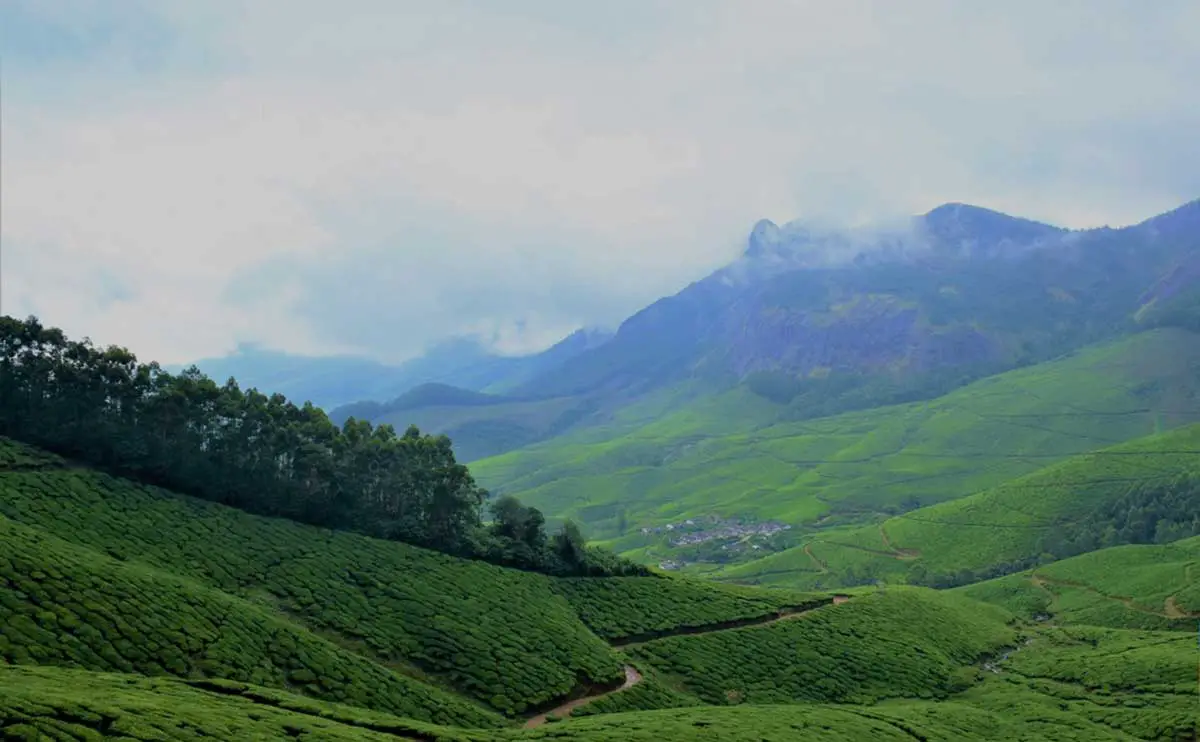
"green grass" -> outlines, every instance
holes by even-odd
[[[631,425],[593,428],[471,464],[472,472],[485,487],[513,494],[553,516],[575,518],[618,550],[630,551],[659,543],[636,532],[638,527],[710,514],[780,520],[812,526],[824,516],[836,516],[820,525],[834,525],[915,502],[926,506],[990,488],[1059,460],[1200,419],[1199,388],[1200,336],[1180,329],[1161,329],[1086,349],[1062,359],[984,379],[932,401],[879,408],[802,422],[773,424],[781,409],[741,388],[715,396],[689,399],[676,409],[665,403],[658,416]],[[622,534],[617,528],[622,511],[629,530]]]
[[[929,590],[904,588],[861,596],[845,604],[828,606],[798,617],[763,626],[656,640],[629,648],[630,655],[709,704],[813,702],[868,703],[887,697],[944,697],[957,689],[959,671],[981,655],[1014,640],[1007,611],[978,602]]]
[[[625,577],[619,578],[571,578],[558,580],[554,586],[573,605],[582,621],[595,633],[608,641],[769,617],[791,610],[805,609],[830,601],[831,597],[780,590],[766,590],[723,585],[673,577]]]
[[[1121,628],[1193,630],[1200,615],[1200,590],[1200,536],[1163,545],[1132,545],[1108,548],[1045,565],[1030,571],[955,589],[969,597],[1003,606],[1024,617],[1047,616],[1060,624],[1083,624]]]
[[[1182,473],[1195,471],[1200,444],[1200,425],[1193,425],[1072,458],[982,492],[893,517],[882,523],[813,535],[810,545],[796,547],[720,572],[720,579],[783,585],[799,589],[824,589],[867,579],[908,581],[918,569],[928,574],[954,575],[1038,558],[1043,538],[1053,531],[1068,532],[1098,506],[1112,503],[1138,485],[1168,481]]]

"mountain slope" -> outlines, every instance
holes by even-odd
[[[561,579],[470,562],[405,545],[255,516],[104,475],[18,444],[0,439],[0,556],[3,653],[23,665],[0,664],[0,732],[7,737],[131,738],[381,739],[385,736],[463,742],[536,739],[595,740],[793,740],[798,729],[812,739],[911,738],[978,740],[1016,738],[1111,740],[1185,734],[1195,715],[1176,677],[1189,669],[1184,655],[1156,634],[1105,634],[1101,652],[1091,652],[1084,636],[1038,632],[996,680],[977,667],[1015,638],[1010,613],[960,596],[913,588],[861,594],[838,606],[816,596],[705,584],[682,578]],[[555,682],[556,668],[584,668],[635,661],[648,679],[581,709],[587,716],[533,729],[482,728],[499,718],[464,698],[471,695],[495,707],[534,702]],[[1074,690],[1083,681],[1113,689],[1100,703]],[[143,661],[188,678],[139,678]],[[583,628],[584,623],[624,644],[624,657]],[[203,679],[171,662],[173,652],[202,671]],[[1118,649],[1138,662],[1119,666],[1106,658]],[[684,635],[644,640],[644,632],[677,630]],[[723,706],[741,699],[796,704]],[[83,671],[88,667],[126,670],[123,675]],[[748,618],[758,618],[758,627],[729,628]],[[892,699],[875,705],[846,705],[876,698]],[[219,629],[206,627],[205,615],[217,616]],[[362,707],[404,711],[400,717]],[[707,611],[700,626],[692,606]],[[394,707],[388,692],[403,688]],[[282,681],[272,666],[290,671]]]
[[[244,388],[256,388],[268,394],[279,393],[299,402],[308,401],[326,410],[366,400],[383,402],[394,398],[421,384],[436,383],[462,387],[474,391],[503,392],[538,374],[548,372],[572,357],[606,342],[609,334],[598,330],[579,330],[545,351],[525,356],[502,356],[489,352],[477,341],[465,338],[451,339],[435,345],[422,355],[398,365],[387,365],[364,357],[350,356],[305,356],[270,350],[251,344],[242,345],[229,355],[198,360],[192,364],[214,379],[238,378]],[[180,366],[169,369],[175,373],[184,369]]]
[[[1200,491],[1200,425],[1194,425],[1083,454],[973,495],[898,515],[880,523],[813,536],[807,543],[722,572],[722,578],[804,587],[872,582],[877,579],[918,582],[946,587],[1032,566],[1046,551],[1062,557],[1116,543],[1125,543],[1191,535],[1200,525],[1193,520]]]
[[[581,432],[472,464],[472,473],[493,492],[514,493],[552,515],[574,517],[621,550],[664,547],[663,536],[642,536],[637,529],[712,515],[805,524],[837,525],[870,515],[960,497],[1032,471],[1058,459],[1200,419],[1200,335],[1170,327],[1084,350],[1062,359],[985,379],[932,401],[850,413],[822,419],[762,425],[759,421],[787,412],[742,388],[703,400],[622,433]]]
[[[639,393],[692,376],[734,380],[756,370],[802,378],[821,374],[903,376],[956,367],[973,374],[1045,358],[1116,333],[1136,309],[1140,294],[1180,259],[1200,247],[1200,236],[1184,228],[1165,228],[1186,221],[1190,205],[1132,227],[1072,232],[961,204],[949,204],[890,231],[821,233],[795,223],[779,228],[765,221],[755,227],[744,258],[631,316],[609,342],[522,386],[522,392],[549,395]]]
[[[1040,566],[1032,570],[959,588],[955,591],[979,600],[1000,605],[1029,618],[1044,616],[1058,623],[1085,624],[1118,628],[1181,629],[1191,630],[1200,616],[1200,536],[1164,544],[1142,544],[1111,547]]]
[[[1179,313],[1150,312],[1155,287],[1170,275],[1192,287],[1200,274],[1184,269],[1200,250],[1200,233],[1188,229],[1194,204],[1126,228],[1071,231],[964,204],[948,204],[887,229],[828,231],[793,222],[779,227],[765,220],[754,226],[745,253],[731,264],[630,316],[611,338],[567,340],[489,387],[460,375],[423,379],[547,402],[514,404],[508,408],[412,408],[390,415],[384,405],[353,405],[334,412],[339,421],[349,415],[399,425],[422,420],[462,441],[469,460],[513,450],[572,431],[594,429],[631,404],[690,384],[705,387],[705,394],[721,393],[740,383],[774,403],[786,404],[793,420],[935,397],[987,375],[1051,359],[1074,349],[1118,336],[1133,327],[1133,316],[1144,318],[1146,328],[1180,323]]]

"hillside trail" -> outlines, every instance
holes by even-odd
[[[1167,617],[1173,619],[1179,619],[1200,618],[1200,612],[1190,612],[1185,610],[1178,605],[1176,600],[1176,596],[1172,595],[1165,600],[1164,605],[1164,612]]]
[[[644,678],[635,668],[629,665],[624,665],[625,681],[620,687],[613,690],[589,695],[566,702],[551,710],[528,719],[524,724],[524,728],[536,728],[546,723],[548,716],[552,715],[562,718],[569,716],[575,709],[611,694],[625,690],[641,682]]]
[[[625,681],[620,687],[607,691],[591,694],[565,702],[548,711],[529,718],[524,724],[524,728],[534,728],[544,725],[550,715],[565,719],[576,709],[599,699],[628,689],[643,681],[643,675],[631,665],[624,665]],[[814,611],[829,605],[836,605],[848,602],[851,598],[847,595],[835,594],[831,602],[803,610],[786,613],[741,626],[714,628],[709,631],[694,632],[690,635],[713,633],[740,628],[759,627],[802,617]],[[632,644],[622,645],[622,648],[636,646]]]
[[[1188,613],[1178,606],[1175,600],[1175,596],[1168,597],[1164,603],[1164,609],[1160,612],[1136,602],[1131,598],[1109,595],[1089,585],[1082,583],[1052,578],[1048,578],[1043,575],[1033,574],[1030,581],[1038,587],[1053,595],[1046,585],[1059,585],[1079,589],[1110,601],[1119,603],[1129,610],[1168,619],[1182,619],[1200,617],[1200,614]]]
[[[901,548],[894,545],[887,533],[885,527],[885,523],[879,523],[879,531],[882,542],[886,548],[895,553],[897,559],[915,559],[920,557],[920,551],[916,549],[906,548]]]

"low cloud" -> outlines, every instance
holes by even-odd
[[[18,1],[20,23],[74,41],[43,49],[27,41],[5,68],[3,254],[0,311],[41,314],[48,322],[170,362],[227,352],[240,340],[301,352],[357,352],[396,361],[449,334],[476,333],[507,353],[538,349],[581,325],[614,325],[629,313],[738,257],[756,220],[810,218],[847,223],[963,200],[1073,227],[1134,221],[1200,195],[1196,66],[1200,55],[1186,30],[1200,25],[1195,3],[1012,3],[993,9],[957,3],[805,2],[618,2],[601,4],[444,2],[181,2],[100,4],[74,1],[73,13],[47,16],[40,5]]]

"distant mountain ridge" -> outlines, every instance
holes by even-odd
[[[605,342],[611,335],[602,329],[586,328],[577,331],[545,351],[525,356],[503,356],[490,352],[478,339],[467,337],[451,338],[432,347],[425,354],[398,365],[388,365],[365,357],[347,356],[304,356],[266,349],[254,344],[242,344],[233,354],[193,362],[200,370],[215,379],[237,378],[244,388],[254,387],[268,393],[278,392],[298,401],[310,401],[329,412],[342,405],[365,401],[386,402],[422,385],[434,383],[459,387],[472,391],[500,392],[562,361]]]
[[[518,391],[548,395],[629,392],[636,394],[695,376],[729,385],[754,372],[772,372],[795,378],[878,375],[895,378],[960,368],[971,376],[1040,360],[1120,332],[1137,309],[1140,295],[1200,248],[1200,230],[1192,229],[1200,209],[1194,203],[1124,229],[1068,230],[964,204],[945,204],[904,225],[882,230],[831,232],[810,229],[798,221],[779,226],[762,219],[751,232],[744,255],[734,263],[641,310],[624,322],[611,341],[567,361],[562,367],[518,387]]]
[[[774,402],[792,405],[788,416],[802,418],[943,394],[973,379],[1056,357],[1071,350],[1143,327],[1179,324],[1192,315],[1200,327],[1200,200],[1127,227],[1071,230],[962,203],[947,203],[903,222],[838,231],[795,220],[781,225],[761,219],[749,233],[744,253],[732,263],[629,316],[614,333],[579,331],[543,353],[517,358],[495,357],[475,341],[458,339],[441,344],[422,357],[392,369],[358,359],[280,359],[273,376],[226,364],[241,380],[300,399],[312,398],[340,421],[351,415],[396,425],[419,422],[451,435],[474,455],[492,455],[586,425],[599,424],[638,399],[687,385],[695,395],[745,385]],[[500,396],[446,407],[444,390],[422,405],[390,402],[426,383]],[[219,359],[200,363],[202,370],[221,378]]]

